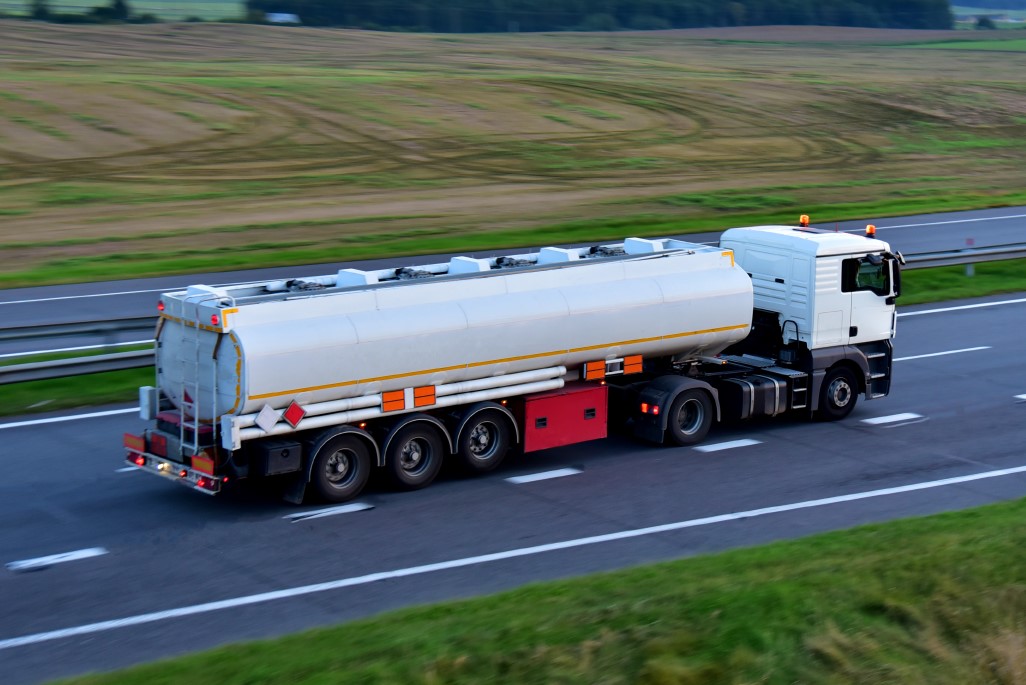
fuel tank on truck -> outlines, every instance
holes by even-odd
[[[457,257],[444,264],[366,272],[345,270],[330,276],[216,288],[201,285],[162,295],[157,354],[159,388],[178,408],[207,422],[224,415],[251,414],[267,405],[278,410],[295,401],[303,405],[423,386],[434,386],[556,366],[575,371],[586,362],[635,355],[683,358],[714,355],[748,335],[753,313],[753,289],[748,275],[736,264],[731,251],[673,240],[629,239],[622,244],[573,249],[545,248],[533,254],[487,259]]]

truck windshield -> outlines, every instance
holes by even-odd
[[[890,274],[887,262],[879,255],[871,255],[864,257],[844,260],[843,267],[842,292],[869,291],[881,296],[886,296],[890,294]]]

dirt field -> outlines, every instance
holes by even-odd
[[[809,210],[859,216],[931,207],[933,198],[980,205],[1020,201],[1026,170],[1026,53],[1003,49],[1008,31],[972,50],[919,49],[930,42],[979,37],[977,33],[780,27],[640,33],[442,36],[234,25],[60,26],[0,21],[0,286],[235,266],[322,261],[399,251],[534,243],[540,235],[605,238],[659,228],[660,232]]]

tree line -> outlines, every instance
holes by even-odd
[[[533,0],[245,0],[249,16],[258,18],[262,14],[295,14],[304,25],[345,27],[402,31],[491,33],[512,31],[621,30],[641,30],[750,25],[825,25],[925,29],[950,29],[954,25],[949,0]]]

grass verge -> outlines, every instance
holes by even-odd
[[[138,387],[153,383],[153,368],[145,368],[85,376],[12,384],[4,387],[5,401],[0,407],[0,416],[20,415],[110,403],[131,402],[136,399]],[[965,276],[965,266],[940,267],[903,272],[903,293],[900,299],[902,305],[908,305],[1005,293],[1026,291],[1026,259],[984,263],[975,265],[975,274],[972,278]]]
[[[572,580],[531,585],[495,596],[397,611],[378,617],[274,640],[236,645],[114,673],[61,681],[78,685],[242,684],[389,683],[579,683],[782,684],[885,683],[956,685],[1020,683],[1026,670],[1026,527],[1026,500],[867,527]]]

